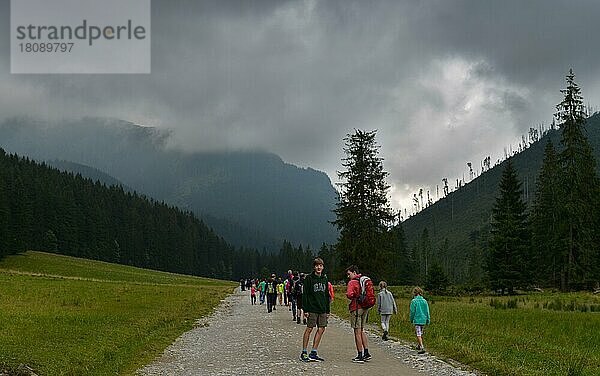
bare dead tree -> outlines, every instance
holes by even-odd
[[[472,164],[471,162],[467,162],[467,165],[469,169],[469,181],[472,181],[473,179],[473,171]]]
[[[415,210],[415,214],[419,212],[419,201],[417,197],[417,196],[416,192],[413,197],[414,206]]]
[[[444,182],[444,189],[443,187],[444,197],[445,197],[449,194],[448,179],[443,177],[442,182]]]

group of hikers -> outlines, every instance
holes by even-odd
[[[301,322],[306,325],[306,317],[302,321],[303,315],[302,297],[305,274],[288,270],[284,280],[280,277],[273,274],[268,278],[241,281],[242,291],[246,289],[250,290],[251,304],[254,305],[258,304],[262,305],[266,303],[268,314],[275,310],[278,302],[280,306],[286,306],[292,312],[293,320],[300,324]],[[333,286],[330,291],[333,293]]]
[[[326,360],[318,354],[318,347],[327,326],[331,303],[334,298],[334,288],[323,271],[324,267],[323,259],[316,257],[313,262],[313,272],[307,275],[289,270],[284,281],[273,273],[270,278],[261,281],[255,280],[248,285],[252,304],[256,304],[256,294],[259,294],[260,304],[264,304],[266,298],[268,314],[276,309],[277,297],[281,305],[285,304],[292,313],[292,318],[298,325],[302,321],[306,326],[302,339],[302,351],[299,359],[305,362]],[[351,265],[345,270],[349,280],[347,284],[346,296],[349,300],[350,324],[353,329],[357,355],[351,360],[356,363],[369,362],[373,358],[368,349],[368,337],[364,330],[367,322],[370,309],[376,305],[381,318],[381,326],[383,331],[382,340],[388,340],[390,317],[398,311],[394,296],[388,289],[385,280],[379,283],[380,291],[376,299],[372,282],[369,277],[361,275],[356,265]],[[423,297],[423,290],[416,286],[413,291],[414,297],[410,304],[410,321],[414,325],[417,338],[417,349],[420,354],[426,353],[423,343],[423,327],[431,322],[428,303]],[[317,327],[309,353],[308,348],[312,332]]]

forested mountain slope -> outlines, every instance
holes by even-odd
[[[485,172],[470,182],[403,222],[404,229],[414,258],[429,261],[438,260],[454,282],[475,282],[481,278],[485,259],[485,249],[489,236],[491,211],[497,195],[499,182],[506,161]],[[555,147],[560,150],[560,129],[548,133],[538,141],[520,153],[511,157],[514,165],[523,183],[524,197],[526,202],[531,203],[535,196],[536,182],[543,159],[545,146],[548,139],[552,140]],[[596,160],[600,160],[600,115],[596,114],[588,119],[586,128],[589,141],[593,148]],[[426,228],[428,241],[422,236]]]
[[[73,256],[125,264],[166,271],[228,279],[232,278],[233,260],[233,248],[192,214],[133,193],[126,192],[119,186],[107,187],[103,184],[52,168],[15,155],[8,155],[0,148],[0,256],[27,250],[42,250]]]

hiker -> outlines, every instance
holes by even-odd
[[[264,278],[263,278],[259,284],[258,287],[259,292],[260,296],[259,298],[261,306],[263,303],[264,305],[266,293],[266,284],[267,284]]]
[[[277,292],[277,281],[275,280],[276,276],[275,274],[272,274],[266,285],[267,303],[267,312],[270,313],[274,310],[276,310],[275,304],[276,306]]]
[[[295,282],[294,287],[294,295],[296,302],[297,314],[296,316],[297,320],[297,324],[301,324],[301,318],[303,324],[306,325],[306,320],[303,314],[303,296],[305,273],[299,273],[298,281]]]
[[[361,294],[361,282],[360,284],[361,275],[357,266],[356,265],[352,265],[346,269],[346,274],[349,279],[346,296],[350,301],[349,306],[351,327],[354,329],[354,338],[357,351],[357,356],[351,360],[357,363],[363,363],[370,360],[372,357],[368,350],[368,338],[364,330],[368,317],[368,313],[369,309],[362,306],[359,301]]]
[[[304,289],[302,297],[302,304],[305,312],[304,314],[307,319],[307,326],[303,335],[303,347],[300,359],[305,362],[312,361],[325,361],[318,354],[318,347],[327,325],[327,322],[330,311],[330,305],[328,287],[328,278],[323,272],[324,265],[322,258],[315,258],[313,262],[313,272],[304,278]],[[310,354],[307,354],[307,349],[311,333],[316,325],[317,330],[313,340],[312,348]]]
[[[423,329],[424,325],[430,324],[430,316],[429,307],[427,301],[423,297],[423,290],[419,287],[415,287],[413,291],[414,298],[412,300],[410,304],[410,321],[415,327],[416,334],[418,342],[417,349],[419,354],[424,354],[425,350],[422,339],[423,333]]]
[[[241,291],[245,291],[245,287],[246,287],[244,279],[240,279],[240,285]]]
[[[279,278],[277,286],[277,298],[280,306],[283,305],[284,284],[281,280],[281,278]]]
[[[294,293],[294,289],[295,283],[299,281],[299,273],[296,271],[294,271],[293,276],[289,281],[287,291],[288,289],[288,301],[290,305],[290,309],[292,313],[292,319],[293,321],[297,321],[297,317],[296,298]]]
[[[256,289],[254,285],[251,285],[250,289],[251,303],[253,305],[257,304],[256,303]]]
[[[286,306],[290,307],[291,303],[291,288],[293,277],[298,275],[293,273],[292,274],[292,270],[288,270],[287,277],[285,283],[284,301]],[[291,308],[288,309],[291,311]]]
[[[378,312],[381,318],[381,326],[383,331],[382,340],[386,341],[388,340],[389,326],[391,315],[397,313],[397,306],[393,295],[387,288],[387,283],[384,281],[380,281],[379,285],[380,291],[378,294]]]

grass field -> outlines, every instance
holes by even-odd
[[[146,270],[124,266],[37,252],[28,252],[21,255],[10,256],[0,262],[0,369],[13,370],[20,364],[26,364],[41,375],[128,375],[160,354],[175,338],[193,327],[196,319],[210,313],[226,295],[232,292],[236,284],[227,282]]]
[[[587,376],[600,375],[600,296],[584,293],[563,294],[559,293],[536,293],[514,297],[491,297],[483,296],[458,298],[448,297],[426,296],[430,304],[432,325],[426,327],[423,339],[428,351],[442,358],[452,358],[490,375],[583,375]],[[406,288],[392,287],[399,310],[398,314],[392,316],[390,336],[416,343],[414,328],[409,322],[410,291]],[[348,318],[345,290],[341,288],[336,295],[333,312],[342,317]],[[379,327],[380,319],[375,306],[371,311],[369,322]]]

